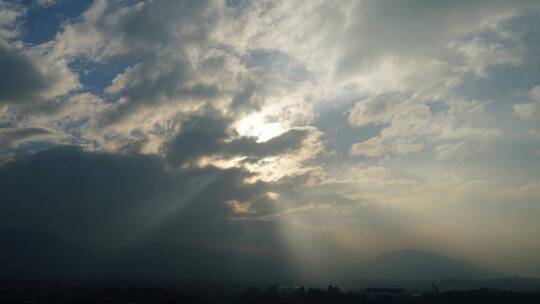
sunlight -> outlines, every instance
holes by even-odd
[[[266,122],[263,113],[254,113],[243,118],[236,123],[236,129],[238,133],[242,136],[248,136],[257,137],[257,142],[264,142],[268,140],[281,134],[286,131],[283,127],[280,122]]]

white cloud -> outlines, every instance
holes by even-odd
[[[396,142],[393,146],[393,150],[396,154],[400,155],[404,155],[419,152],[421,151],[425,148],[425,144],[421,143],[410,143],[406,142],[396,141]]]
[[[400,104],[400,98],[406,98],[398,95],[379,95],[377,96],[371,97],[365,100],[357,102],[351,111],[348,117],[348,121],[351,125],[359,127],[364,127],[371,124],[376,125],[385,124],[391,121],[396,107]]]
[[[354,156],[358,156],[377,157],[385,155],[389,152],[388,147],[383,144],[380,137],[373,137],[363,142],[356,143],[351,146],[349,153]]]
[[[519,118],[524,121],[533,121],[537,118],[540,113],[540,105],[537,103],[525,103],[521,104],[517,104],[513,106],[513,111],[515,115]]]
[[[529,91],[529,96],[538,102],[540,102],[540,85],[537,85]]]
[[[2,0],[0,3],[0,40],[7,40],[15,38],[20,34],[20,27],[17,21],[20,18],[25,15],[26,11],[23,7],[14,2],[8,2]]]
[[[63,0],[36,0],[37,5],[43,7],[49,7],[53,6],[57,4]]]
[[[423,150],[425,146],[423,143],[417,142],[411,142],[405,139],[400,138],[394,141],[387,142],[379,136],[375,136],[365,141],[353,144],[349,150],[349,154],[355,156],[359,156],[376,157],[385,156],[390,154],[405,155],[419,152]]]
[[[536,102],[516,104],[512,107],[514,115],[520,119],[525,122],[533,122],[540,121],[540,86],[536,86],[529,91],[529,96]]]
[[[283,154],[264,158],[254,163],[244,163],[247,169],[256,174],[249,180],[252,182],[259,180],[270,182],[278,180],[282,178],[298,176],[304,174],[321,170],[320,166],[314,165],[306,164],[307,161],[312,160],[321,153],[324,152],[324,146],[321,138],[322,134],[317,128],[311,127],[303,127],[302,129],[308,132],[306,137],[301,143],[298,148]]]
[[[513,47],[506,47],[499,43],[486,43],[481,41],[477,38],[467,42],[454,42],[450,44],[450,48],[454,49],[465,57],[468,64],[478,76],[488,77],[486,70],[487,67],[497,65],[506,65],[517,66],[523,63],[526,54],[524,49],[519,46]]]
[[[361,155],[376,157],[392,154],[407,154],[422,151],[427,144],[439,145],[443,142],[462,140],[475,141],[479,144],[486,143],[500,135],[500,131],[480,124],[478,117],[482,117],[485,113],[485,103],[465,100],[455,97],[433,103],[429,103],[416,97],[402,94],[382,94],[357,103],[353,108],[348,117],[349,124],[356,127],[364,127],[371,124],[384,126],[378,136],[361,143],[354,144],[350,151],[351,155]],[[445,106],[444,110],[433,112],[429,105],[438,106]]]
[[[436,147],[436,152],[437,154],[436,159],[440,161],[444,160],[448,160],[455,159],[462,161],[476,150],[468,144],[464,142],[459,142],[457,143],[452,143],[440,145]]]

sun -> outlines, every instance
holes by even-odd
[[[242,136],[249,136],[256,137],[258,142],[264,142],[268,140],[281,134],[286,131],[280,122],[269,122],[265,121],[265,116],[261,113],[254,113],[243,118],[238,121],[235,126],[238,133]]]

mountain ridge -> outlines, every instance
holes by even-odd
[[[360,277],[374,279],[411,280],[436,280],[449,279],[482,280],[506,277],[502,273],[478,267],[468,262],[429,251],[410,249],[398,249],[381,254],[369,260],[359,267]]]

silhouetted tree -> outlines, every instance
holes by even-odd
[[[299,288],[295,290],[293,294],[295,298],[303,298],[307,295],[306,294],[304,286],[303,286],[299,287]]]
[[[329,296],[335,296],[333,297],[340,295],[341,292],[339,287],[331,285],[329,285],[326,291]]]

